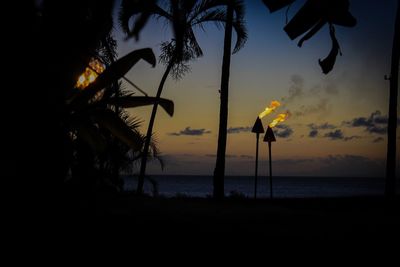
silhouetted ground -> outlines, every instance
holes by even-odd
[[[306,199],[262,199],[258,200],[237,198],[227,199],[221,202],[202,198],[162,198],[140,197],[130,194],[111,195],[97,197],[97,201],[74,201],[71,195],[56,217],[48,213],[46,219],[33,211],[28,220],[19,221],[18,229],[22,230],[22,236],[35,244],[35,240],[48,240],[43,243],[56,248],[60,243],[65,244],[73,243],[72,247],[85,250],[89,247],[96,247],[107,251],[115,246],[122,247],[134,245],[149,253],[168,250],[176,253],[206,250],[217,254],[221,249],[248,256],[254,248],[258,256],[265,255],[257,253],[282,253],[309,250],[310,255],[323,251],[333,252],[339,249],[354,256],[356,251],[361,251],[362,255],[378,255],[395,256],[399,254],[400,234],[400,225],[399,198],[389,204],[383,197],[326,198]]]
[[[80,204],[79,214],[74,210],[74,216],[79,218],[94,219],[104,222],[112,221],[120,226],[115,231],[150,239],[179,239],[183,242],[191,240],[216,240],[227,241],[244,240],[251,241],[254,237],[263,242],[303,242],[311,241],[322,242],[327,241],[365,244],[371,242],[400,242],[400,218],[399,197],[389,205],[385,198],[375,197],[332,198],[298,199],[261,199],[229,198],[219,203],[211,199],[195,198],[162,198],[138,197],[131,194],[124,194],[119,196],[98,199],[96,203]]]

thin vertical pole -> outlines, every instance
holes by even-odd
[[[272,179],[272,167],[271,150],[271,142],[268,142],[269,152],[269,168],[270,184],[270,197],[272,200],[273,196],[273,192]]]
[[[256,153],[255,170],[255,184],[254,195],[254,199],[258,198],[257,197],[257,187],[258,171],[258,162],[259,146],[259,133],[256,133]]]

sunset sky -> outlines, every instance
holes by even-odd
[[[389,75],[396,0],[351,0],[350,12],[357,18],[358,23],[355,28],[335,27],[343,55],[338,57],[333,71],[327,75],[323,75],[317,60],[328,55],[331,45],[327,26],[312,39],[304,43],[302,49],[297,46],[297,40],[291,41],[283,30],[286,18],[284,10],[271,14],[260,0],[246,0],[246,18],[249,38],[244,48],[232,56],[230,83],[227,156],[226,175],[254,175],[255,135],[249,131],[258,115],[273,100],[282,101],[282,106],[275,112],[262,119],[265,126],[280,112],[290,111],[291,117],[278,128],[274,129],[277,140],[272,146],[274,175],[298,176],[383,176],[386,153],[386,124],[388,105],[389,82],[384,80],[384,75]],[[178,81],[169,78],[163,92],[163,97],[173,100],[175,104],[175,114],[171,118],[159,108],[154,129],[167,167],[163,172],[157,164],[150,164],[149,174],[187,174],[212,175],[214,170],[219,118],[219,93],[223,47],[223,28],[210,24],[203,29],[197,29],[196,34],[204,53],[203,57],[191,63],[191,72]],[[165,25],[163,20],[152,19],[141,33],[139,43],[133,40],[125,41],[120,29],[116,26],[115,35],[119,42],[119,57],[137,48],[152,47],[157,57],[160,53],[159,44],[171,39],[171,28]],[[126,76],[151,95],[155,94],[165,67],[160,63],[154,69],[144,62],[139,62]],[[146,130],[151,111],[151,106],[129,110],[133,115],[143,120],[142,131]],[[267,144],[260,141],[260,175],[267,175]],[[288,10],[290,19],[304,1],[299,1]]]

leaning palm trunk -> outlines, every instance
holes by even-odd
[[[141,160],[140,171],[138,180],[137,193],[142,194],[143,192],[144,180],[146,172],[147,161],[147,157],[151,141],[152,133],[156,115],[157,111],[158,105],[164,85],[169,74],[171,70],[175,63],[175,56],[173,56],[168,64],[166,69],[163,75],[160,83],[158,89],[156,96],[156,102],[153,107],[146,135],[145,143],[142,152],[142,156]]]
[[[386,174],[385,195],[390,198],[395,196],[396,192],[396,185],[395,187],[396,179],[396,139],[397,117],[398,82],[399,69],[400,53],[400,0],[398,2],[398,3],[393,44],[392,53],[391,69],[390,88],[389,106],[388,125],[388,142],[387,153]]]
[[[221,82],[221,89],[220,94],[221,94],[219,131],[218,138],[218,146],[217,151],[216,166],[214,171],[213,186],[214,186],[213,195],[215,199],[222,199],[224,196],[224,186],[225,164],[226,145],[227,139],[227,131],[228,109],[229,78],[230,72],[231,45],[232,37],[232,32],[233,14],[234,10],[232,4],[228,4],[227,11],[227,19],[225,28],[224,47]]]

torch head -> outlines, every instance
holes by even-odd
[[[264,130],[261,119],[258,116],[252,129],[253,134],[254,133],[264,133]]]
[[[276,142],[276,139],[273,132],[272,128],[268,126],[263,140],[265,142]]]

